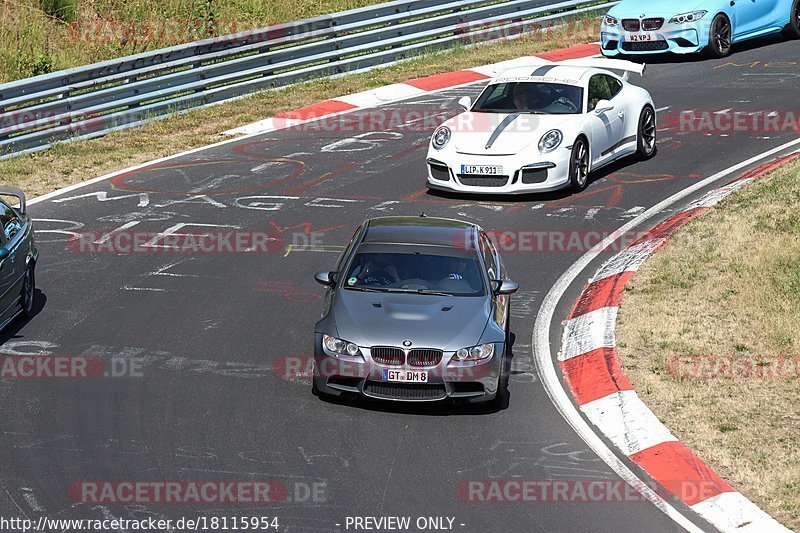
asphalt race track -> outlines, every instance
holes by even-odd
[[[283,375],[287,363],[311,357],[312,327],[320,313],[323,288],[314,282],[313,273],[331,268],[340,250],[364,218],[391,214],[444,216],[475,221],[488,230],[573,235],[611,232],[649,207],[701,179],[797,138],[797,132],[689,132],[676,129],[681,110],[797,111],[798,43],[769,38],[739,49],[728,60],[657,61],[637,83],[650,90],[660,111],[660,152],[645,164],[627,160],[599,173],[586,191],[499,199],[427,194],[424,185],[424,157],[431,128],[403,126],[280,131],[219,146],[123,175],[30,206],[42,255],[37,271],[37,316],[4,332],[3,353],[98,357],[115,365],[120,376],[102,379],[0,380],[0,447],[4,454],[0,514],[70,518],[115,517],[277,516],[284,531],[344,531],[347,516],[453,517],[455,531],[668,531],[681,529],[650,503],[481,503],[461,501],[458,483],[471,480],[613,480],[618,478],[571,429],[550,402],[536,375],[530,346],[534,322],[542,298],[554,282],[587,248],[563,247],[547,236],[544,248],[502,251],[510,274],[523,288],[512,301],[514,343],[509,403],[501,412],[458,406],[418,407],[323,401],[312,395],[309,378]],[[289,500],[273,505],[102,504],[77,501],[69,489],[82,480],[274,480],[286,484]],[[218,253],[89,253],[66,243],[77,233],[105,234],[116,229],[132,232],[267,232],[269,253],[222,252]],[[480,84],[407,101],[377,110],[407,118],[414,112],[451,116],[458,96],[478,93]],[[558,328],[580,286],[571,288],[554,323]],[[347,116],[374,122],[376,109]],[[695,515],[691,519],[706,531],[711,528]]]

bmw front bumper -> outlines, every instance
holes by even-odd
[[[643,55],[659,53],[691,54],[698,52],[707,46],[709,39],[709,31],[706,20],[702,19],[695,23],[675,24],[665,23],[659,30],[651,31],[625,31],[619,23],[615,26],[601,25],[601,49],[604,56],[613,57],[621,54],[630,55]]]
[[[335,356],[323,349],[319,333],[316,337],[314,380],[317,390],[326,395],[337,397],[347,393],[373,399],[400,402],[432,402],[450,399],[459,399],[471,403],[481,403],[493,400],[496,396],[501,375],[502,354],[505,347],[503,343],[495,343],[495,355],[483,361],[466,363],[453,361],[454,352],[444,352],[440,362],[435,366],[389,365],[381,364],[373,359],[369,348],[361,348],[362,356]],[[386,369],[427,373],[427,383],[401,383],[384,381],[383,374]]]

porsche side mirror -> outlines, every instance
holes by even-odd
[[[615,106],[608,100],[600,100],[595,107],[595,114],[599,115],[613,110]]]
[[[516,293],[519,289],[519,284],[513,281],[509,280],[503,280],[497,289],[497,293],[503,295],[508,295]]]
[[[469,111],[471,109],[472,105],[472,101],[470,97],[469,96],[465,96],[458,100],[458,105],[464,109],[465,111]]]
[[[315,274],[315,280],[322,285],[329,287],[335,285],[334,272],[319,272]]]

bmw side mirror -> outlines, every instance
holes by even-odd
[[[519,284],[513,281],[509,280],[503,280],[500,284],[497,290],[497,293],[503,295],[508,295],[516,293],[519,289]]]
[[[613,110],[615,106],[611,102],[607,100],[600,100],[595,107],[594,112],[599,115]]]
[[[458,105],[464,109],[465,111],[469,111],[471,109],[472,105],[472,101],[470,97],[469,96],[465,96],[458,100]]]
[[[19,211],[24,214],[26,211],[26,197],[24,193],[21,189],[14,187],[0,187],[0,195],[12,196],[19,199]]]
[[[1,248],[0,249],[0,261],[1,261],[7,258],[10,254],[9,248],[3,247]]]
[[[334,272],[319,272],[315,274],[315,280],[322,285],[327,286],[331,286],[335,285]]]

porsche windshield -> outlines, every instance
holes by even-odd
[[[437,255],[416,253],[381,253],[359,253],[354,259],[343,284],[346,289],[388,292],[411,292],[423,294],[430,293],[463,296],[476,296],[484,294],[484,285],[479,265],[476,259],[472,257]]]
[[[472,112],[493,113],[563,114],[581,114],[583,103],[583,91],[581,87],[563,84],[538,82],[509,82],[491,85],[481,94],[472,108]]]

